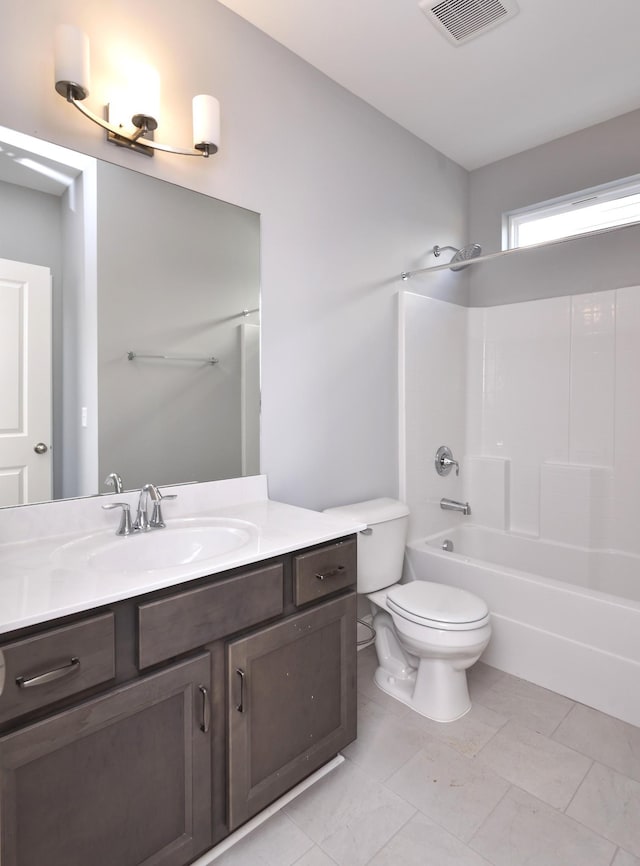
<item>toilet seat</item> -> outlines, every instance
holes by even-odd
[[[490,619],[488,607],[484,601],[471,593],[455,587],[424,581],[414,581],[407,584],[394,586],[387,592],[386,603],[389,610],[402,618],[426,627],[452,631],[464,631],[480,628],[488,623]]]

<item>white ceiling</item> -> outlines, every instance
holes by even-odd
[[[450,42],[427,19],[415,0],[221,0],[222,3],[377,109],[469,170],[640,107],[640,0],[518,0],[519,14],[471,41],[456,46]]]

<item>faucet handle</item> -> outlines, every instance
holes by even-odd
[[[161,506],[162,500],[174,500],[178,498],[178,494],[164,494],[158,489],[158,497],[156,500],[152,500],[153,504],[151,520],[149,522],[150,527],[157,528],[164,528],[166,525],[164,521]]]
[[[456,476],[459,476],[459,465],[458,461],[445,457],[441,458],[441,465],[445,468],[450,468],[454,465],[456,468]]]
[[[122,508],[122,513],[120,523],[116,531],[116,535],[121,536],[126,536],[132,533],[132,529],[130,507],[127,502],[115,502],[113,503],[102,505],[103,510],[111,510],[119,507]]]
[[[456,476],[459,476],[459,463],[453,457],[451,450],[446,446],[440,446],[437,451],[435,457],[435,467],[438,474],[442,476],[448,475],[454,465],[456,469]]]

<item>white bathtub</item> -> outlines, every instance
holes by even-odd
[[[640,557],[588,551],[468,525],[407,544],[407,569],[409,578],[434,581],[462,587],[485,599],[492,613],[493,636],[482,661],[640,726]],[[453,540],[454,552],[442,550],[444,539]],[[623,587],[633,599],[611,594]],[[600,587],[611,586],[610,592],[602,592]]]

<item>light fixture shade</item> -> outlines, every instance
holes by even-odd
[[[70,25],[60,25],[56,28],[54,37],[55,55],[55,76],[56,88],[60,91],[57,85],[72,84],[76,86],[76,98],[84,99],[89,94],[90,84],[90,65],[89,40],[86,34],[77,27]]]
[[[217,99],[209,95],[202,94],[193,97],[193,136],[194,144],[212,144],[218,147],[220,139],[220,105]]]
[[[160,118],[160,76],[158,71],[147,63],[131,60],[126,67],[127,91],[122,96],[122,103],[129,107],[128,116],[129,122],[135,114],[153,118],[158,122]]]

